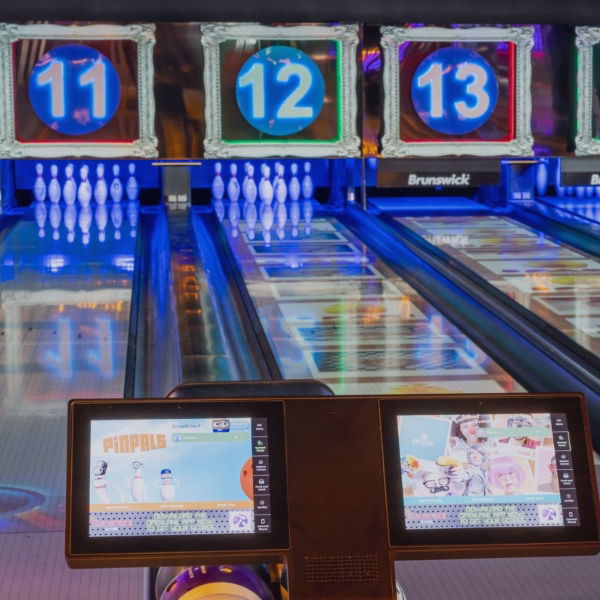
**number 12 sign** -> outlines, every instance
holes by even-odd
[[[530,53],[533,42],[533,27],[500,28],[480,27],[457,29],[431,27],[413,28],[381,27],[384,54],[384,134],[382,138],[382,156],[430,156],[471,154],[482,156],[505,155],[531,156],[533,144],[530,125],[531,103],[530,93],[531,65]],[[491,62],[477,50],[481,45],[495,60]],[[422,56],[428,42],[435,49]],[[504,88],[500,91],[500,80],[504,80]]]
[[[359,155],[360,141],[357,130],[356,55],[358,44],[358,25],[276,27],[252,24],[213,24],[202,25],[202,43],[205,50],[204,85],[206,92],[206,136],[204,142],[204,152],[206,157],[319,156],[355,156]]]

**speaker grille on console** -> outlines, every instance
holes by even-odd
[[[362,554],[358,555],[338,555],[316,556],[305,556],[306,582],[319,584],[353,582],[375,582],[379,580],[379,567],[377,555]]]

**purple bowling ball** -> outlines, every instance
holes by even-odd
[[[207,565],[187,568],[179,573],[168,583],[160,596],[160,600],[274,600],[272,593],[262,579],[251,570],[245,567],[237,565]]]

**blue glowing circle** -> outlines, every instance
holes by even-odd
[[[117,71],[108,58],[90,46],[69,44],[55,47],[40,57],[31,72],[29,79],[29,98],[35,114],[50,128],[58,132],[71,135],[80,135],[93,132],[105,126],[112,118],[118,109],[120,98],[120,81]]]
[[[274,136],[283,136],[296,133],[308,127],[318,116],[323,106],[325,94],[325,83],[319,67],[306,53],[292,47],[275,45],[262,49],[247,59],[238,74],[236,81],[236,100],[239,108],[246,121],[259,131]]]
[[[421,62],[414,73],[411,84],[411,96],[413,105],[420,119],[432,129],[438,132],[451,135],[466,134],[479,128],[488,121],[495,109],[498,98],[498,83],[496,74],[490,64],[478,53],[468,49],[456,47],[446,47],[432,53]]]

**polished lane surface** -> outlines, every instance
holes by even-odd
[[[286,203],[285,207],[244,206],[231,222],[231,210],[217,211],[228,233],[230,243],[270,344],[285,378],[316,378],[328,384],[337,394],[491,392],[523,390],[517,382],[393,271],[334,217],[314,216],[314,207],[310,201]]]
[[[140,570],[70,571],[65,565],[63,548],[64,540],[66,440],[66,403],[71,398],[100,397],[122,397],[124,382],[137,220],[137,205],[127,203],[84,209],[78,206],[53,205],[41,202],[8,232],[0,247],[0,532],[0,578],[3,598],[43,598],[132,599],[141,597],[142,575]]]
[[[596,355],[600,352],[600,260],[573,248],[564,243],[506,217],[496,216],[424,216],[420,217],[396,217],[398,222],[408,227],[492,284],[504,293]]]

